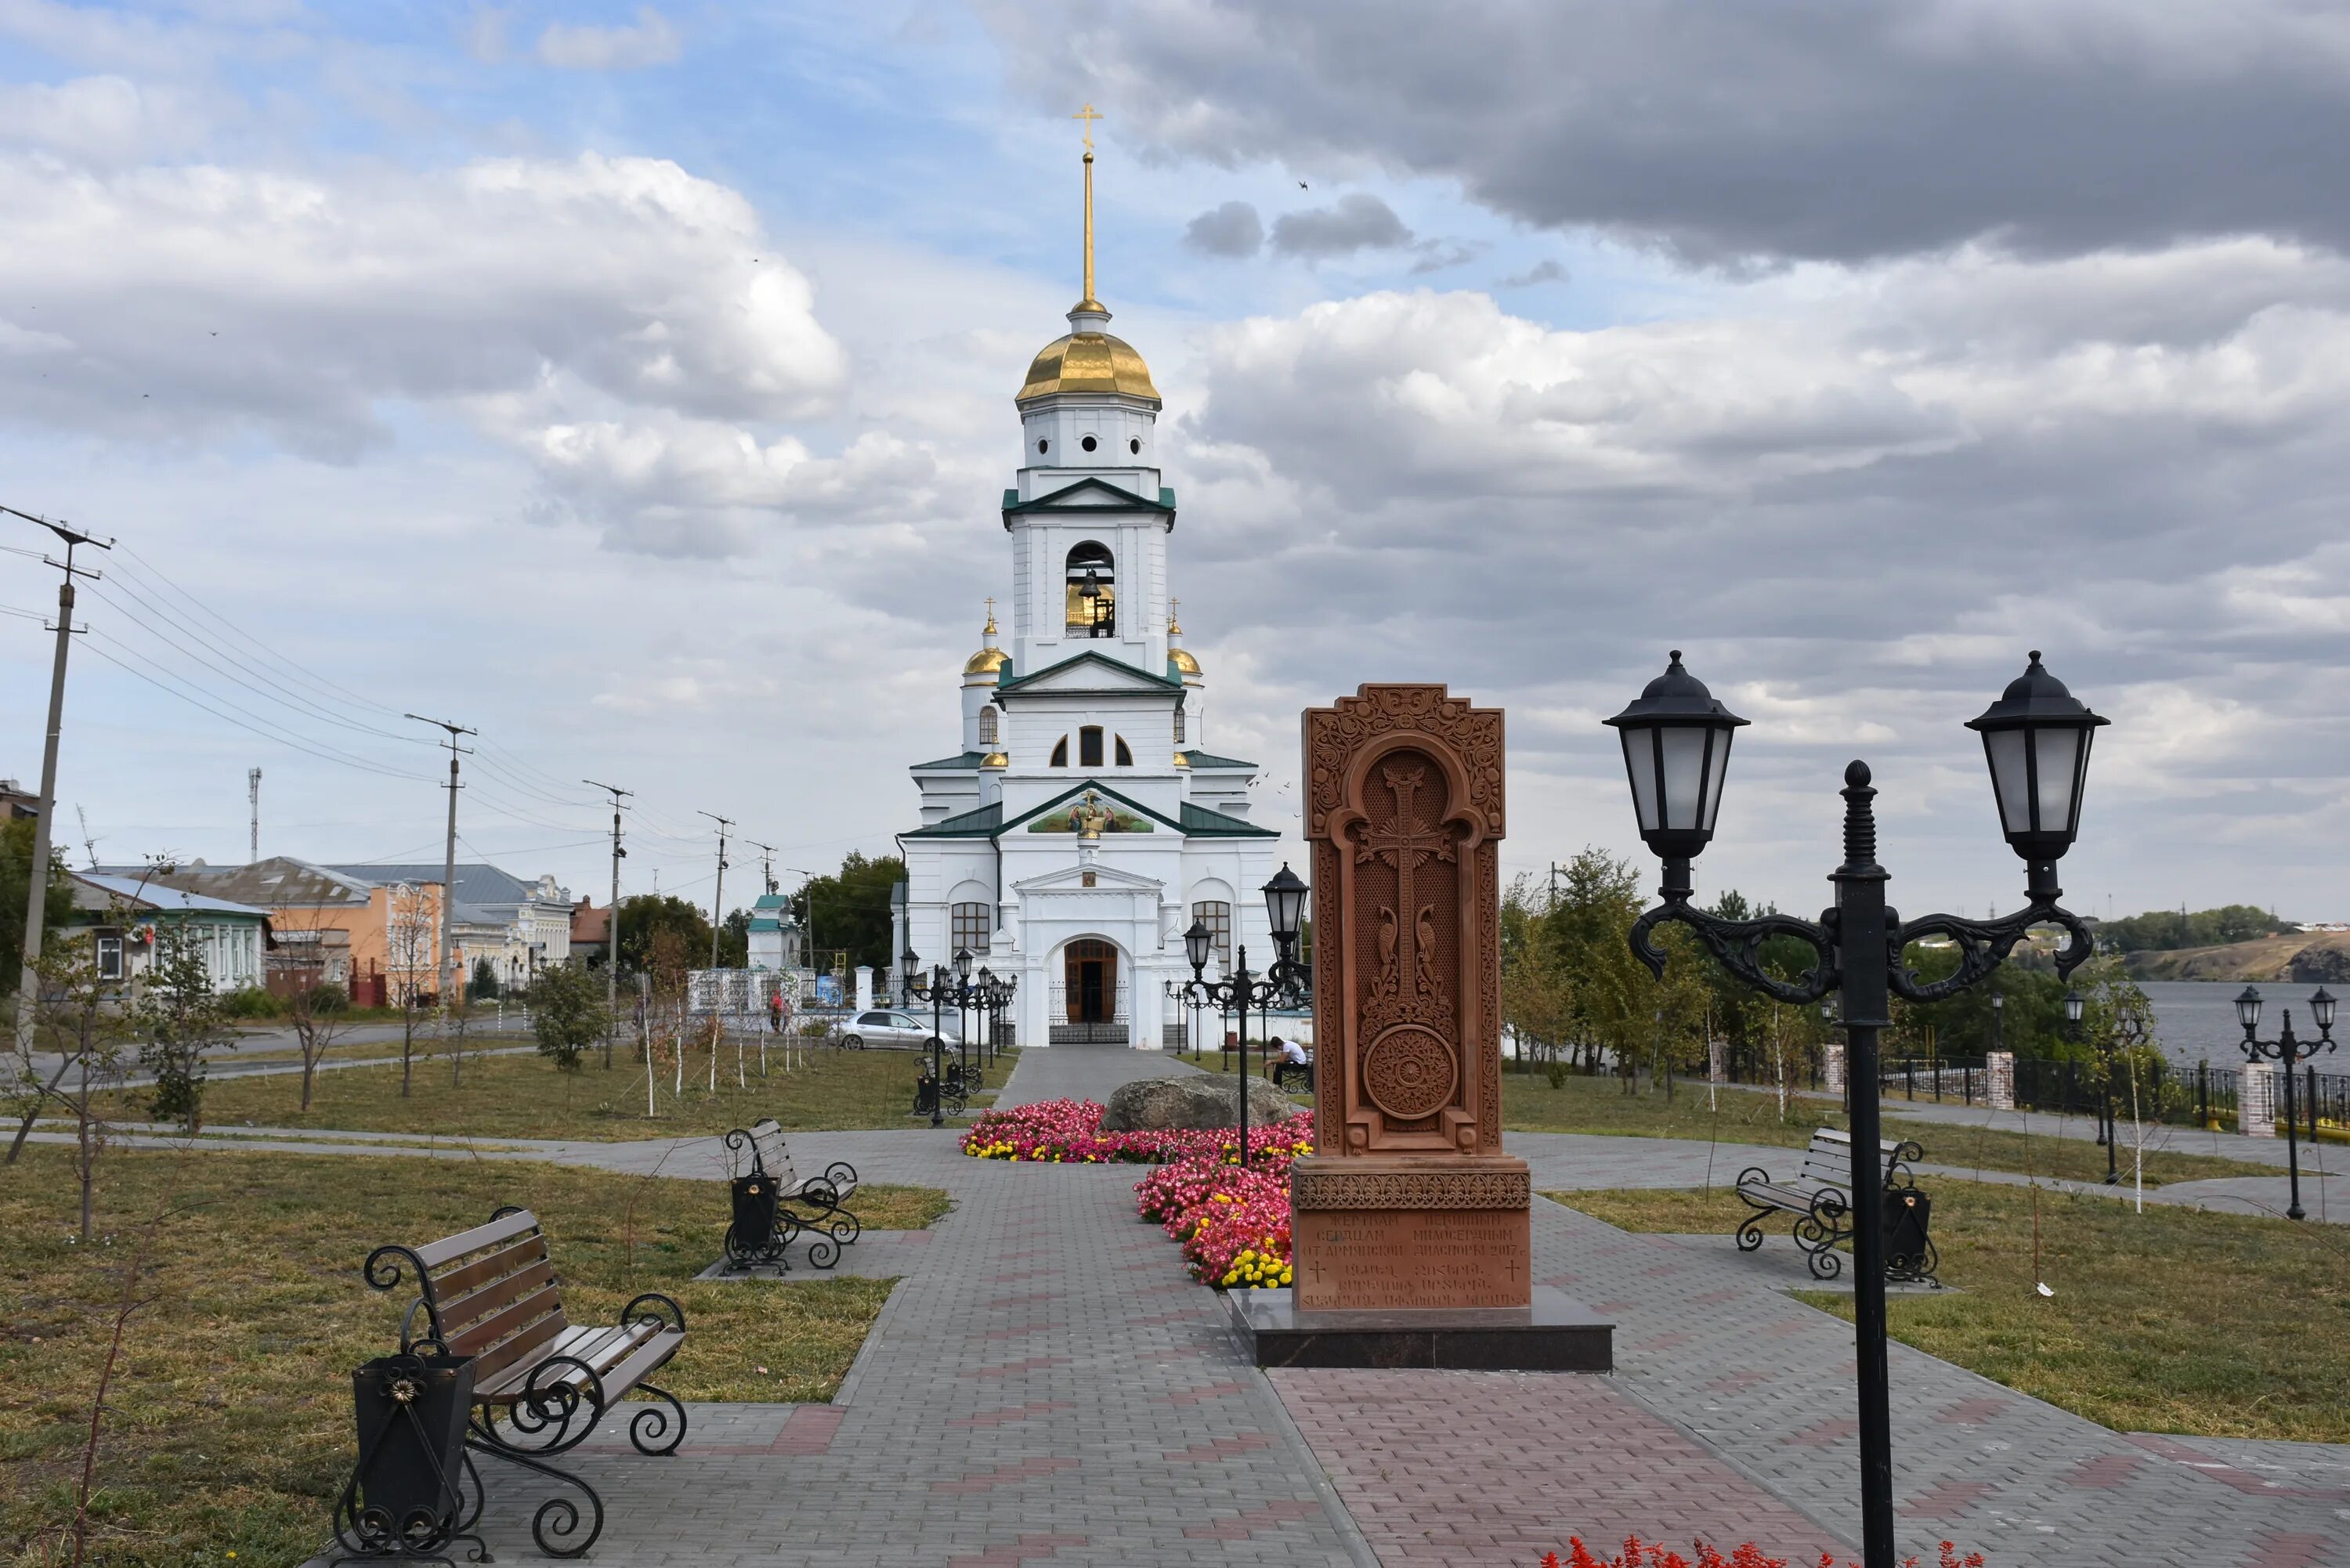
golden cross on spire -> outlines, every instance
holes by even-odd
[[[1178,617],[1180,599],[1170,597],[1170,618],[1168,630],[1170,635],[1181,636],[1181,629]]]
[[[1079,308],[1097,310],[1101,308],[1095,296],[1093,193],[1093,171],[1094,155],[1090,125],[1102,117],[1088,101],[1073,118],[1084,124],[1084,242],[1083,294]]]
[[[983,630],[985,635],[994,635],[998,631],[993,612],[994,599],[991,597],[985,600],[987,610],[987,620]]]

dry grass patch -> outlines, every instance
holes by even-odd
[[[95,1563],[123,1568],[234,1562],[241,1568],[300,1563],[324,1539],[331,1497],[351,1456],[350,1367],[391,1347],[406,1297],[368,1290],[358,1268],[375,1243],[428,1241],[484,1220],[501,1203],[528,1204],[544,1219],[576,1317],[611,1314],[639,1291],[660,1290],[681,1303],[691,1332],[661,1383],[687,1399],[803,1401],[829,1399],[888,1294],[889,1282],[848,1278],[697,1283],[691,1277],[720,1255],[727,1215],[721,1185],[519,1162],[122,1150],[106,1155],[99,1246],[77,1245],[69,1149],[32,1145],[0,1192],[0,1533],[9,1563],[36,1563],[38,1533],[69,1520],[97,1383],[130,1260],[157,1211],[172,1213],[145,1243],[137,1297],[100,1435]],[[855,1203],[868,1230],[926,1226],[948,1207],[938,1189],[867,1186]]]
[[[805,1070],[785,1073],[779,1051],[771,1051],[767,1076],[760,1077],[755,1050],[745,1056],[746,1087],[737,1087],[732,1047],[723,1052],[715,1092],[710,1089],[707,1054],[690,1055],[682,1098],[672,1092],[674,1078],[665,1073],[655,1095],[658,1115],[647,1117],[644,1071],[624,1062],[604,1070],[592,1056],[577,1074],[565,1074],[536,1054],[466,1058],[457,1088],[452,1089],[452,1064],[443,1058],[418,1063],[411,1096],[400,1096],[398,1065],[353,1067],[317,1075],[311,1108],[300,1110],[298,1075],[215,1079],[206,1089],[203,1114],[210,1125],[351,1130],[450,1137],[616,1140],[718,1134],[771,1115],[789,1131],[889,1128],[910,1127],[915,1081],[929,1059],[910,1052],[816,1050]],[[127,1121],[146,1119],[142,1093],[124,1096],[116,1113]],[[1009,1053],[985,1076],[990,1087],[1001,1086],[1016,1059]]]
[[[2350,1240],[2331,1226],[2149,1205],[2141,1215],[2116,1199],[2043,1190],[2039,1195],[2040,1278],[2056,1293],[2044,1298],[2034,1291],[2033,1192],[2027,1189],[1944,1179],[1921,1182],[1934,1199],[1933,1230],[1943,1281],[1959,1291],[1941,1296],[1895,1296],[1887,1302],[1891,1333],[1903,1342],[2117,1430],[2350,1443]],[[1555,1192],[1554,1199],[1629,1231],[1728,1234],[1748,1210],[1730,1191]],[[1848,1319],[1850,1296],[1804,1292],[1803,1299]],[[1768,1235],[1765,1247],[1792,1247],[1783,1222]]]

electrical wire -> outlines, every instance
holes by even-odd
[[[198,599],[130,545],[121,543],[116,547],[155,582],[256,649],[286,666],[301,681],[339,700],[354,701],[395,719],[405,716],[398,710],[325,679],[309,675],[302,666],[269,647]]]
[[[93,636],[87,650],[154,687],[239,728],[318,758],[385,776],[418,783],[433,782],[426,778],[330,748],[325,749],[261,726],[270,722],[247,722],[181,691],[107,651]]]

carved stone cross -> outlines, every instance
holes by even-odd
[[[1419,820],[1413,800],[1425,780],[1424,768],[1417,766],[1382,766],[1382,780],[1394,797],[1397,813],[1385,827],[1364,826],[1357,842],[1357,862],[1380,859],[1397,870],[1397,909],[1382,908],[1382,968],[1374,983],[1373,995],[1393,994],[1408,982],[1413,994],[1441,996],[1432,976],[1433,952],[1427,950],[1433,934],[1432,906],[1424,909],[1414,901],[1412,871],[1431,857],[1450,863],[1455,859],[1452,834]]]

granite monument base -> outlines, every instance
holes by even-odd
[[[1534,1285],[1525,1307],[1300,1311],[1288,1289],[1234,1290],[1225,1294],[1227,1311],[1257,1366],[1359,1369],[1436,1369],[1606,1373],[1612,1371],[1612,1324],[1554,1287]]]

